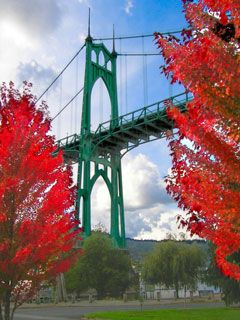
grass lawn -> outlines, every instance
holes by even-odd
[[[167,310],[138,311],[112,312],[102,312],[92,313],[86,316],[86,318],[91,319],[95,319],[126,320],[130,319],[131,320],[192,320],[240,320],[240,309],[234,308],[235,309],[227,308],[218,308],[216,309],[203,309]]]

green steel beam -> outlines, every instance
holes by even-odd
[[[125,247],[125,233],[124,210],[121,164],[121,157],[129,151],[141,144],[158,139],[163,137],[167,130],[173,129],[174,123],[167,118],[166,109],[166,100],[169,100],[183,112],[186,110],[186,104],[192,98],[186,93],[171,97],[134,111],[121,116],[118,115],[118,110],[116,70],[116,64],[117,54],[114,49],[110,53],[103,43],[94,44],[89,33],[85,43],[86,49],[85,74],[82,113],[81,132],[64,138],[58,141],[58,147],[56,151],[63,148],[65,160],[78,163],[77,188],[77,197],[76,208],[77,216],[81,221],[85,238],[91,234],[91,193],[94,185],[99,177],[101,176],[105,182],[109,191],[111,202],[111,226],[110,233],[116,245],[123,248]],[[100,77],[105,84],[108,91],[111,103],[111,120],[100,124],[94,133],[91,132],[91,95],[94,84]],[[99,55],[103,54],[104,60],[104,64],[100,66]],[[94,169],[91,173],[91,163],[94,163]],[[104,165],[104,170],[99,168],[99,164]]]

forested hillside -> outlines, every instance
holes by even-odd
[[[151,240],[136,240],[127,238],[126,241],[126,246],[133,261],[138,261],[142,259],[142,257],[152,251],[155,245],[161,241]],[[206,241],[204,240],[183,240],[183,242],[191,244],[195,243],[200,246],[205,250],[207,250],[208,245]],[[161,240],[164,241],[166,240]]]

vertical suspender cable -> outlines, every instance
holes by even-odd
[[[74,116],[74,104],[72,101],[71,106],[71,114],[70,129],[70,134],[71,134],[75,133],[73,132],[74,128],[73,126]]]
[[[142,52],[143,56],[142,58],[143,74],[143,94],[144,106],[148,105],[147,104],[147,91],[146,84],[147,86],[146,81],[146,67],[145,52],[145,48],[144,37],[142,37]]]
[[[126,114],[128,111],[128,85],[127,81],[128,83],[127,78],[127,66],[128,68],[127,63],[127,56],[125,56],[125,102]]]
[[[61,74],[59,81],[60,82],[59,85],[59,112],[61,111],[62,107],[62,76]],[[57,138],[60,139],[61,137],[61,116],[58,117],[57,128]]]
[[[75,122],[75,127],[74,125],[75,129],[74,132],[77,133],[78,116],[78,112],[77,114],[78,108],[78,100],[76,97],[75,102],[75,114],[74,118]],[[75,90],[77,93],[78,89],[79,76],[78,71],[78,59],[79,59],[77,55],[76,60],[76,67],[75,82]]]
[[[142,73],[143,87],[143,100],[144,106],[146,106],[146,102],[145,87],[145,78],[144,63],[144,39],[142,36],[142,55],[143,53],[142,60],[142,69],[143,75]]]
[[[60,77],[70,65],[73,61],[79,54],[83,49],[85,46],[85,42],[83,45],[72,58],[62,70],[57,76],[44,91],[39,97],[36,101],[36,103],[39,101],[50,88]]]
[[[146,105],[148,105],[148,72],[147,59],[147,55],[144,56],[145,60],[145,77],[146,91]]]
[[[146,90],[146,105],[148,105],[148,76],[147,61],[147,56],[143,57],[145,58],[145,76]]]
[[[120,56],[120,114],[122,114],[123,98],[123,86],[122,71],[122,59]],[[119,46],[120,44],[120,55],[122,52],[122,42],[120,38],[119,42],[120,40]]]
[[[73,130],[74,130],[73,126],[74,116],[74,104],[72,100],[71,104],[70,109],[71,107],[70,114],[70,126],[69,131],[70,135],[73,134]]]

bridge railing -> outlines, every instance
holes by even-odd
[[[96,135],[114,130],[115,128],[128,125],[128,123],[130,127],[134,121],[138,121],[151,116],[151,114],[155,114],[165,110],[167,101],[171,101],[176,106],[181,105],[193,99],[190,93],[185,92],[157,102],[136,110],[120,116],[111,120],[101,123],[96,130],[96,131],[91,133],[92,135]],[[77,134],[73,134],[63,138],[57,141],[57,145],[58,149],[73,145],[73,146],[80,141],[80,136]]]
[[[72,134],[72,135],[65,137],[57,141],[57,144],[58,148],[65,147],[66,145],[70,145],[72,144],[74,145],[78,140],[79,142],[79,135],[77,134]]]
[[[148,116],[158,113],[166,108],[166,104],[168,101],[172,101],[172,103],[176,106],[180,105],[189,101],[192,100],[192,96],[189,92],[185,92],[157,102],[137,110],[128,113],[100,124],[95,132],[95,134],[100,134],[105,131],[111,130],[117,127],[129,124],[130,125],[133,121],[137,121],[138,120],[143,119]]]

